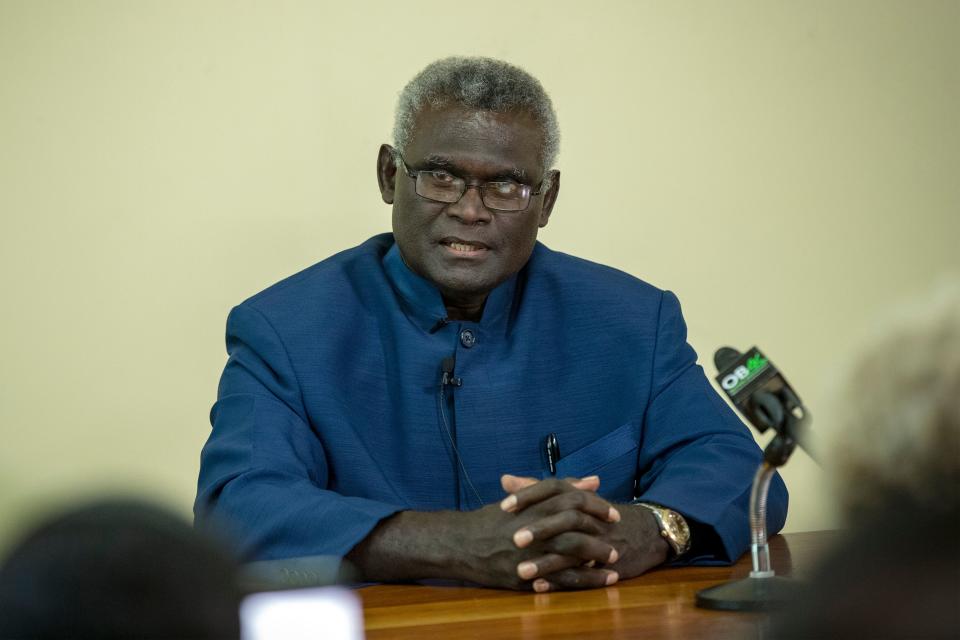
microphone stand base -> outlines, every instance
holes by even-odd
[[[799,585],[790,579],[776,576],[770,577],[750,577],[725,583],[699,591],[696,596],[696,605],[701,608],[731,611],[772,611],[782,609],[796,599]]]

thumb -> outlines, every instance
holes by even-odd
[[[579,479],[570,479],[569,482],[578,489],[595,492],[599,489],[600,483],[600,478],[596,475],[589,476]]]
[[[505,474],[501,476],[501,485],[505,492],[509,494],[515,493],[525,488],[536,484],[539,480],[529,477],[516,476],[509,474]]]

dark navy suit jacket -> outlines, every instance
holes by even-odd
[[[490,293],[480,322],[442,322],[446,313],[439,291],[405,265],[389,233],[321,262],[273,286],[232,309],[227,325],[227,361],[211,416],[213,430],[203,450],[195,512],[199,521],[211,516],[229,521],[249,558],[268,559],[319,554],[344,555],[383,518],[399,510],[474,509],[504,497],[499,480],[502,473],[541,477],[549,475],[543,442],[553,432],[560,443],[557,477],[601,476],[600,495],[624,503],[638,496],[685,514],[694,529],[694,549],[686,562],[730,562],[749,545],[748,504],[751,481],[762,455],[749,432],[708,383],[687,340],[677,297],[619,271],[537,246],[525,269]],[[771,486],[768,508],[770,534],[783,527],[788,497],[779,476]],[[440,391],[443,360],[452,356],[462,385]],[[445,419],[463,461],[460,469],[444,427]]]

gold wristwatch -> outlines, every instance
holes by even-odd
[[[634,501],[633,504],[644,507],[650,510],[656,520],[659,527],[661,536],[667,541],[673,551],[672,559],[682,555],[688,551],[691,543],[689,526],[683,517],[677,512],[657,504],[646,502]]]

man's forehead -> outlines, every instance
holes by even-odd
[[[440,109],[425,109],[418,114],[412,136],[404,152],[409,161],[424,161],[430,158],[453,164],[497,164],[501,169],[514,168],[526,174],[537,173],[541,170],[543,137],[542,129],[532,115],[523,111],[498,112],[460,107],[449,107]]]

